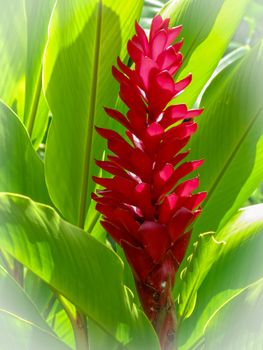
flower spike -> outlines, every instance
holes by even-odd
[[[188,150],[182,151],[197,128],[194,119],[202,113],[202,109],[190,110],[183,104],[171,105],[170,102],[190,84],[192,79],[191,75],[175,83],[173,77],[181,66],[183,57],[179,51],[183,42],[173,43],[182,30],[181,26],[169,28],[169,19],[163,20],[161,16],[156,16],[153,20],[148,38],[137,22],[135,26],[136,33],[127,45],[128,52],[135,65],[131,68],[127,67],[118,57],[117,62],[118,66],[112,69],[113,75],[120,85],[120,97],[127,106],[129,111],[124,115],[115,109],[105,108],[106,113],[122,125],[126,130],[127,140],[114,131],[97,127],[97,132],[107,140],[109,150],[114,154],[108,156],[108,160],[95,162],[99,167],[111,174],[112,178],[102,178],[94,177],[94,181],[104,188],[91,196],[97,203],[96,208],[102,215],[102,225],[112,238],[122,246],[133,273],[142,307],[158,333],[162,349],[168,349],[176,329],[175,311],[171,292],[175,281],[175,275],[184,256],[190,237],[192,224],[201,211],[200,205],[206,196],[205,192],[193,194],[199,184],[198,176],[192,179],[181,180],[202,165],[203,160],[183,161],[188,154]]]

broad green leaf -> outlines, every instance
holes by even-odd
[[[65,350],[70,349],[58,339],[56,339],[51,329],[39,314],[35,306],[23,290],[0,265],[0,347],[4,349],[23,349],[28,350],[39,349],[43,349],[43,346],[52,349],[61,349]]]
[[[0,309],[0,342],[1,348],[6,349],[33,350],[37,349],[42,350],[50,349],[63,350],[69,350],[70,348],[56,337],[42,329],[36,326],[32,323],[4,310]]]
[[[175,297],[177,301],[177,312],[180,320],[187,318],[192,314],[195,306],[198,289],[209,270],[225,244],[225,241],[218,241],[214,238],[214,234],[211,232],[200,234],[198,239],[194,244],[192,254],[188,256],[185,268],[181,271],[179,279],[176,284],[175,289]]]
[[[107,349],[112,350],[118,350],[119,346],[118,342],[111,337],[93,322],[90,320],[88,320],[89,341],[89,344],[90,350],[103,350]]]
[[[51,331],[51,330],[46,323],[39,313],[35,306],[29,298],[25,292],[7,272],[0,266],[0,309],[4,310],[35,324],[35,325],[44,329],[47,331]]]
[[[25,0],[25,7],[27,31],[27,53],[25,79],[25,98],[24,117],[23,119],[33,143],[37,148],[43,137],[46,128],[48,117],[48,107],[44,98],[42,90],[42,62],[44,50],[47,41],[48,31],[48,25],[52,9],[56,0],[34,1],[36,0]]]
[[[134,29],[134,20],[139,17],[142,5],[142,0],[122,0],[118,1],[110,0],[72,0],[67,2],[58,0],[53,13],[49,33],[49,38],[45,56],[44,69],[44,83],[46,96],[53,115],[53,119],[48,136],[46,158],[45,162],[47,183],[52,200],[67,220],[83,228],[90,198],[90,193],[95,188],[90,176],[95,174],[99,171],[94,162],[94,158],[101,158],[104,142],[95,132],[94,125],[105,127],[109,119],[103,111],[103,106],[114,106],[117,96],[118,85],[114,80],[111,74],[111,68],[119,54],[123,59],[126,54],[126,43]]]
[[[190,107],[193,105],[205,84],[212,74],[218,64],[224,53],[237,27],[245,12],[247,6],[250,0],[217,0],[213,1],[209,0],[199,0],[195,1],[184,0],[170,1],[163,9],[160,14],[171,19],[171,24],[183,24],[182,36],[184,37],[184,45],[182,49],[184,56],[184,65],[178,77],[179,80],[191,72],[193,75],[193,80],[191,84],[180,96],[176,98],[176,103],[187,103]]]
[[[26,292],[36,306],[40,314],[45,318],[46,318],[45,314],[46,314],[48,309],[50,308],[52,303],[56,300],[56,297],[53,292],[47,284],[42,281],[44,280],[42,280],[29,270],[28,269],[25,273],[24,280],[24,288]]]
[[[0,241],[1,247],[34,272],[60,294],[64,296],[105,331],[129,349],[144,349],[148,347],[152,349],[159,349],[158,340],[147,318],[135,305],[131,299],[129,292],[123,284],[123,267],[121,261],[116,254],[92,237],[86,234],[80,229],[64,221],[49,207],[35,203],[31,200],[23,196],[6,194],[1,194],[0,199]]]
[[[209,80],[208,80],[203,89],[199,95],[197,100],[195,104],[197,107],[199,106],[203,96],[205,92],[211,83],[215,78],[215,77],[229,66],[231,65],[233,66],[237,65],[240,60],[247,54],[251,47],[247,46],[243,46],[236,49],[235,49],[228,54],[225,55],[220,61],[214,72]]]
[[[225,214],[221,222],[219,227],[222,228],[231,217],[238,209],[247,199],[260,184],[262,182],[263,176],[263,135],[262,135],[259,140],[257,145],[256,152],[256,156],[253,168],[247,180],[242,187],[232,206],[229,211]]]
[[[24,82],[23,78],[24,76],[26,53],[26,37],[25,39],[26,26],[24,10],[24,4],[23,0],[11,0],[13,1],[0,0],[0,53],[1,51],[0,60],[0,99],[10,106],[14,108],[19,112],[23,110]],[[18,113],[21,118],[23,116],[19,113]]]
[[[263,277],[262,255],[263,245],[263,204],[259,204],[240,210],[216,235],[216,239],[226,242],[223,248],[215,253],[213,246],[204,246],[204,254],[212,258],[211,262],[207,264],[205,260],[196,263],[198,266],[198,271],[202,276],[202,283],[196,285],[192,288],[193,283],[190,278],[189,289],[181,280],[177,280],[178,284],[177,289],[182,291],[189,296],[189,304],[194,291],[198,293],[195,308],[190,318],[181,321],[180,330],[180,349],[188,349],[196,343],[202,340],[204,330],[207,323],[214,313],[219,309],[227,302],[238,294],[245,288],[252,283]],[[183,309],[184,305],[180,303],[179,308]]]
[[[75,341],[73,329],[69,319],[66,313],[63,309],[59,309],[61,310],[54,310],[56,311],[51,310],[50,314],[47,320],[49,324],[53,329],[57,336],[62,340],[69,346],[74,349],[75,349]],[[90,330],[89,332],[89,339],[90,337]]]
[[[117,244],[116,250],[118,255],[119,255],[123,262],[124,266],[124,282],[125,284],[129,289],[133,295],[135,301],[137,305],[140,305],[140,302],[136,288],[136,287],[132,271],[130,266],[128,262],[124,252],[122,248],[118,245]]]
[[[25,128],[13,111],[0,101],[0,183],[0,192],[10,192],[24,194],[34,199],[34,200],[46,203],[50,203],[45,183],[43,162],[40,160],[32,146]]]
[[[211,318],[205,328],[204,333],[204,346],[208,349],[225,349],[248,350],[261,349],[263,345],[263,320],[262,316],[263,312],[263,277],[260,280],[247,287],[234,297],[228,300]]]
[[[263,132],[263,102],[261,93],[263,86],[263,41],[256,46],[238,63],[234,63],[221,72],[212,82],[203,97],[201,104],[205,106],[205,110],[200,118],[198,132],[194,135],[190,144],[192,160],[202,158],[206,161],[199,171],[200,177],[200,189],[209,192],[203,207],[203,212],[195,224],[193,235],[193,241],[200,232],[216,231],[221,219],[234,203],[239,193],[251,174],[254,166],[257,144]],[[235,208],[242,206],[243,202],[239,201]],[[258,180],[255,180],[254,185],[258,186]]]

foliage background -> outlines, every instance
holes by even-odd
[[[261,349],[263,342],[262,264],[263,192],[262,181],[263,175],[262,100],[263,62],[262,46],[263,28],[263,0],[179,0],[175,1],[147,0],[143,1],[83,0],[58,1],[48,0],[0,0],[0,253],[0,346],[5,349],[80,349],[78,330],[79,314],[88,322],[89,349],[159,349],[156,335],[140,308],[130,271],[122,251],[114,246],[99,225],[99,218],[89,197],[94,185],[90,180],[96,170],[93,159],[103,157],[104,143],[93,133],[94,124],[110,125],[102,110],[103,105],[123,107],[117,97],[117,86],[111,76],[111,67],[118,55],[126,59],[125,43],[134,31],[133,24],[136,18],[147,29],[155,12],[171,18],[171,23],[183,23],[185,63],[180,77],[192,70],[194,78],[191,88],[180,97],[178,102],[186,102],[189,106],[201,104],[206,108],[199,125],[199,130],[191,145],[193,158],[203,156],[207,162],[200,173],[201,187],[210,193],[203,215],[196,225],[191,244],[178,274],[174,294],[178,307],[179,331],[179,349]]]

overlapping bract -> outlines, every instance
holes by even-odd
[[[103,216],[102,225],[115,241],[122,246],[133,271],[140,298],[145,311],[154,324],[159,311],[167,302],[167,296],[174,282],[175,274],[184,256],[191,230],[191,225],[200,212],[200,204],[205,197],[205,192],[192,194],[197,189],[199,182],[197,177],[180,183],[181,179],[203,164],[201,160],[183,162],[189,151],[182,152],[197,127],[193,119],[201,114],[202,110],[188,110],[184,104],[166,106],[167,104],[191,83],[191,74],[181,81],[174,83],[173,76],[182,65],[182,55],[179,51],[183,41],[172,44],[181,31],[181,27],[168,28],[169,20],[156,16],[153,21],[148,39],[142,28],[136,23],[136,34],[128,43],[128,52],[134,64],[134,68],[129,68],[118,59],[118,68],[113,67],[113,75],[120,85],[120,98],[129,107],[126,116],[116,110],[107,108],[105,113],[123,125],[126,130],[127,140],[114,131],[102,128],[97,128],[98,133],[107,140],[109,149],[113,154],[105,161],[97,161],[98,166],[113,175],[112,179],[94,177],[95,182],[105,188],[92,195],[97,204],[96,208]]]

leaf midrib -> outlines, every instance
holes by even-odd
[[[89,123],[86,135],[86,139],[84,143],[84,164],[83,168],[81,189],[80,200],[80,205],[78,221],[78,226],[84,229],[85,219],[86,205],[88,189],[88,178],[90,166],[91,150],[92,143],[93,137],[93,127],[95,116],[96,101],[97,89],[97,81],[99,65],[100,47],[101,36],[102,16],[102,1],[100,0],[98,1],[97,16],[97,23],[94,54],[93,63],[93,71],[91,84],[91,88],[89,108],[88,115]]]
[[[229,167],[233,160],[236,156],[240,149],[246,137],[254,125],[258,117],[263,109],[263,107],[260,107],[258,111],[255,114],[254,118],[251,118],[251,121],[244,133],[241,136],[241,137],[228,158],[225,163],[222,169],[219,173],[214,182],[212,186],[208,191],[207,199],[206,200],[203,206],[205,207],[209,201],[210,198],[213,193],[220,183],[221,180],[224,176]]]

